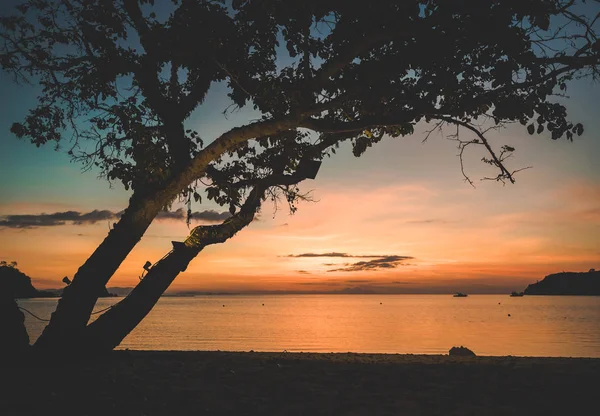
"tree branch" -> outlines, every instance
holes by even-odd
[[[492,148],[484,134],[478,129],[472,125],[466,122],[449,117],[443,116],[433,116],[432,118],[444,121],[448,123],[463,127],[471,131],[476,134],[479,139],[484,146],[492,157],[493,164],[501,171],[503,177],[507,179],[514,184],[515,182],[514,178],[511,172],[508,171],[504,165],[502,160],[499,159]],[[469,179],[469,181],[472,186],[472,182]]]

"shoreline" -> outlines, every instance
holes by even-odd
[[[41,364],[3,368],[3,376],[8,382],[0,394],[0,415],[28,415],[48,413],[107,415],[270,414],[433,415],[488,415],[583,414],[596,407],[597,384],[600,373],[600,358],[538,357],[452,357],[444,355],[334,353],[184,351],[140,351],[118,350],[93,359],[50,361]]]
[[[343,352],[290,351],[286,350],[281,351],[235,350],[152,350],[120,349],[116,348],[110,355],[138,356],[148,359],[159,359],[175,357],[184,358],[188,355],[194,356],[215,355],[247,356],[262,359],[284,359],[321,361],[347,363],[353,362],[358,363],[372,363],[405,364],[411,363],[428,364],[451,363],[457,362],[466,363],[470,360],[475,360],[481,363],[493,363],[514,360],[542,364],[556,362],[587,360],[600,363],[600,357],[584,356],[544,356],[498,355],[478,355],[474,357],[456,356],[451,356],[447,353],[443,354],[435,353],[355,352],[351,351]]]

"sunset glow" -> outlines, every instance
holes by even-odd
[[[293,215],[266,202],[257,220],[225,244],[207,247],[173,283],[171,291],[325,291],[356,290],[398,293],[467,291],[474,292],[503,292],[520,289],[550,273],[565,270],[583,271],[600,264],[600,174],[591,154],[598,154],[598,121],[589,117],[587,121],[589,134],[572,144],[531,138],[517,127],[502,131],[495,138],[514,143],[518,150],[513,167],[531,164],[535,167],[518,174],[516,184],[503,186],[495,182],[475,181],[476,189],[463,182],[454,144],[440,136],[421,144],[422,133],[402,140],[387,140],[356,159],[343,147],[336,157],[326,161],[316,180],[302,182],[301,188],[311,192],[314,202],[302,202],[297,213]],[[45,168],[42,177],[26,181],[26,167],[15,158],[1,165],[13,173],[17,183],[2,182],[3,202],[0,209],[2,215],[52,213],[73,210],[81,213],[105,209],[116,213],[126,205],[127,193],[118,186],[109,190],[106,183],[72,165]],[[58,288],[63,275],[71,276],[107,234],[113,220],[86,224],[14,228],[4,227],[0,236],[3,259],[16,260],[38,288]],[[134,286],[146,261],[156,262],[171,249],[171,241],[181,241],[190,233],[183,219],[157,219],[108,285],[126,287]],[[388,267],[349,271],[341,270],[357,262],[374,260],[357,256],[411,256]],[[4,134],[3,142],[32,160],[41,157],[65,159],[49,149],[35,149]],[[476,154],[468,156],[467,172],[475,179],[486,175]],[[348,257],[332,256],[290,257],[304,254],[345,253]],[[196,204],[192,209],[224,211],[222,207]],[[81,192],[97,191],[97,198],[81,198]],[[45,183],[45,192],[35,195],[40,183]]]

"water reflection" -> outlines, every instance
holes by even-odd
[[[460,299],[447,295],[287,295],[283,296],[237,296],[162,298],[147,318],[124,341],[120,348],[174,350],[292,351],[408,353],[445,354],[453,345],[465,345],[480,355],[563,356],[600,357],[600,297],[515,297],[488,295],[475,295]],[[41,317],[49,317],[57,300],[45,299],[19,300],[19,303]],[[27,316],[26,321],[32,340],[38,337],[45,324]],[[119,299],[105,298],[98,302],[96,309],[102,309]]]

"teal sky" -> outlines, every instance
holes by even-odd
[[[35,86],[15,85],[7,74],[0,72],[0,87],[3,92],[0,104],[0,173],[3,179],[0,184],[3,205],[27,202],[72,204],[84,209],[121,207],[130,195],[116,182],[111,189],[109,182],[97,178],[98,171],[82,172],[81,165],[71,162],[64,149],[69,147],[67,141],[57,152],[52,144],[38,148],[24,140],[19,140],[9,132],[12,122],[20,121],[35,102],[37,94]],[[600,105],[600,87],[587,79],[571,83],[568,92],[570,98],[565,101],[573,120],[583,122],[586,131],[572,143],[565,140],[553,141],[543,135],[528,136],[518,124],[492,135],[497,141],[503,140],[518,147],[512,164],[513,168],[532,165],[534,169],[518,175],[517,180],[521,182],[535,176],[547,176],[548,181],[563,182],[578,178],[597,182],[600,178],[599,158],[600,152],[598,105]],[[429,180],[451,184],[462,183],[455,144],[435,134],[422,144],[424,125],[414,136],[397,139],[388,139],[370,149],[364,157],[356,158],[345,148],[322,166],[320,177],[325,175],[337,181],[352,182],[368,173],[389,176],[399,175],[405,179]],[[222,132],[256,118],[259,114],[248,109],[222,114],[229,103],[223,85],[214,85],[205,105],[195,112],[188,123],[197,128],[203,138],[210,140]],[[473,154],[467,158],[467,172],[471,172],[474,180],[479,178],[484,168]],[[478,188],[489,184],[475,183]],[[494,186],[500,192],[502,187]]]

